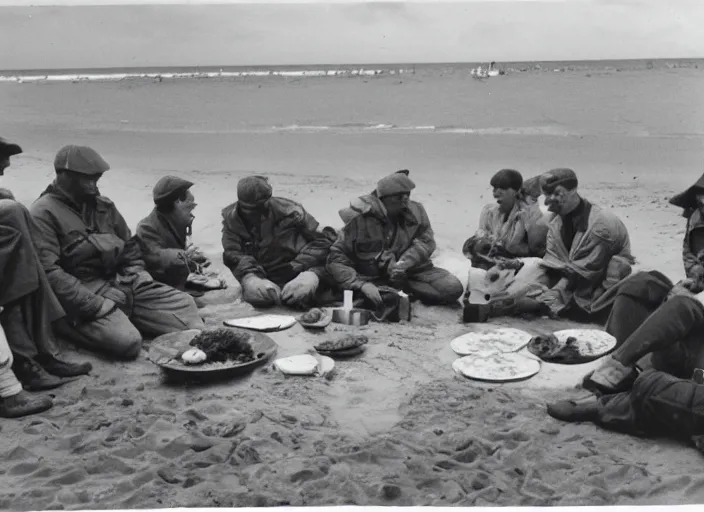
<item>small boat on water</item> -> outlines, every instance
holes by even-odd
[[[503,70],[495,69],[495,62],[492,61],[489,65],[485,68],[481,66],[474,68],[470,71],[471,76],[475,78],[483,78],[494,77],[499,76],[505,74]]]

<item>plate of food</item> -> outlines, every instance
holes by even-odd
[[[610,352],[615,348],[617,341],[610,333],[597,329],[567,329],[548,334],[534,336],[527,345],[527,350],[544,361],[557,364],[583,364],[602,357]]]
[[[223,321],[225,326],[252,330],[262,332],[271,332],[285,330],[295,325],[297,321],[295,317],[288,315],[266,314],[233,319]]]
[[[495,353],[476,355],[470,355],[455,360],[452,365],[453,370],[459,375],[475,380],[490,382],[507,382],[525,380],[538,373],[540,369],[540,362],[517,353]]]
[[[365,351],[365,346],[368,342],[368,338],[363,335],[347,334],[342,336],[319,343],[314,346],[315,349],[319,354],[333,358],[343,358],[352,357]]]
[[[323,329],[331,323],[332,319],[332,315],[324,309],[320,308],[314,308],[299,316],[297,320],[305,329]]]
[[[528,333],[519,329],[499,326],[486,325],[477,328],[480,330],[467,333],[456,338],[451,341],[450,345],[453,351],[459,355],[463,356],[480,353],[485,353],[488,351],[500,353],[517,352],[526,346],[531,341],[531,335]]]
[[[242,329],[226,328],[200,330],[196,329],[166,334],[153,340],[148,352],[148,359],[158,366],[170,376],[178,376],[184,378],[214,379],[245,374],[267,361],[277,350],[277,344],[267,335]]]

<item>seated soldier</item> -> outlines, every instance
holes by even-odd
[[[683,216],[688,219],[683,242],[683,259],[686,278],[696,282],[704,283],[704,175],[702,175],[696,183],[683,192],[672,197],[669,202],[684,209]]]
[[[350,207],[340,211],[340,215],[345,223],[343,230],[331,249],[327,265],[328,270],[340,288],[361,292],[367,303],[378,311],[384,304],[378,286],[387,285],[400,290],[428,304],[449,304],[457,302],[463,291],[462,283],[447,271],[434,266],[430,258],[436,248],[434,234],[426,211],[420,203],[410,200],[410,193],[416,186],[408,176],[408,171],[400,171],[381,179],[372,193],[354,200]]]
[[[704,346],[700,333],[704,326],[704,294],[695,295],[682,288],[671,291],[670,298],[639,324],[624,316],[623,321],[631,330],[630,334],[597,370],[585,377],[583,386],[595,394],[579,399],[561,401],[548,406],[548,413],[556,419],[571,422],[592,421],[606,428],[636,435],[662,435],[693,440],[699,449],[704,448],[704,390],[701,371],[704,367]],[[639,374],[637,364],[643,366],[647,363],[651,367]],[[622,329],[622,335],[629,334]],[[691,380],[698,376],[698,382]]]
[[[272,187],[264,176],[251,176],[239,180],[237,187],[238,201],[222,209],[223,226],[222,237],[224,262],[242,286],[243,299],[256,307],[268,307],[281,304],[297,308],[304,308],[320,304],[331,288],[324,264],[335,235],[333,228],[319,229],[319,223],[299,204],[289,199],[272,196]]]
[[[519,172],[511,169],[502,169],[493,176],[490,181],[496,203],[486,205],[481,212],[477,232],[464,243],[463,252],[472,262],[472,267],[487,270],[501,260],[526,257],[540,257],[544,256],[547,231],[547,224],[537,203],[523,192],[523,178]]]
[[[94,149],[80,146],[66,146],[57,153],[54,163],[56,179],[31,206],[31,213],[37,224],[39,254],[50,284],[67,314],[67,322],[60,324],[62,334],[78,343],[126,359],[137,358],[141,349],[142,333],[154,336],[189,329],[202,329],[204,325],[192,297],[167,285],[155,282],[145,269],[138,240],[134,239],[124,219],[113,202],[99,192],[97,182],[110,167]]]
[[[466,304],[463,320],[468,322],[485,321],[490,317],[530,313],[568,316],[576,320],[592,319],[596,312],[592,303],[608,289],[629,275],[634,259],[630,252],[630,242],[627,228],[618,217],[581,197],[577,191],[578,181],[572,169],[555,169],[542,176],[542,185],[549,211],[556,213],[549,224],[545,256],[539,261],[544,275],[539,290],[532,290],[530,296],[511,297],[494,301],[487,304]]]
[[[21,204],[12,199],[0,199],[0,265],[2,280],[0,291],[0,322],[12,353],[12,370],[25,388],[31,391],[51,389],[68,382],[68,378],[90,373],[92,367],[90,363],[76,364],[61,360],[52,329],[52,323],[66,316],[51,288],[36,252],[36,227],[27,209]],[[10,165],[10,157],[22,152],[20,147],[0,139],[0,177]]]
[[[156,206],[149,215],[138,224],[135,234],[141,245],[146,269],[156,281],[169,285],[179,290],[193,289],[216,289],[225,287],[225,282],[215,274],[208,274],[204,271],[211,263],[194,245],[188,243],[194,217],[192,212],[197,205],[190,190],[194,183],[174,176],[166,176],[158,181],[153,190],[153,199]],[[196,296],[203,294],[193,291],[188,292]]]

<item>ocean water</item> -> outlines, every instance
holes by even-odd
[[[306,132],[444,133],[474,135],[540,135],[560,137],[606,136],[698,138],[704,135],[704,103],[702,99],[704,68],[659,66],[651,70],[632,60],[630,68],[592,64],[593,68],[575,64],[563,71],[519,72],[482,80],[471,78],[468,67],[431,65],[413,73],[397,75],[355,76],[325,78],[268,76],[210,79],[188,78],[160,81],[151,79],[104,82],[45,82],[0,84],[0,100],[3,106],[3,124],[10,126],[33,126],[40,130],[84,130],[140,133],[211,134]]]

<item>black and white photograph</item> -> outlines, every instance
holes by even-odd
[[[671,506],[704,504],[704,2],[693,0],[0,0],[0,460],[0,511],[290,507],[497,507]]]

